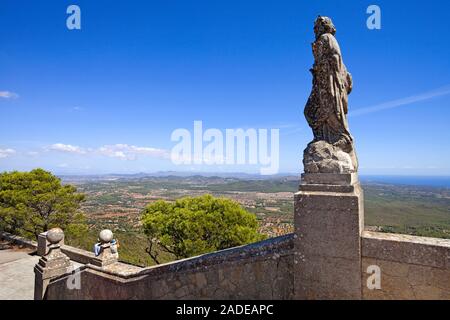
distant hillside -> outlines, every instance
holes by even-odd
[[[239,202],[247,210],[255,214],[259,220],[261,231],[272,237],[293,231],[293,194],[298,190],[299,176],[268,177],[256,179],[199,175],[189,176],[170,175],[157,177],[143,174],[137,175],[117,175],[62,178],[64,182],[76,183],[79,189],[87,194],[87,201],[83,209],[87,213],[92,231],[89,239],[81,239],[75,244],[90,250],[99,228],[112,228],[121,240],[121,256],[125,261],[143,265],[152,264],[145,251],[146,241],[140,229],[139,219],[141,210],[149,203],[160,199],[173,200],[186,196],[196,196],[208,193],[231,198]],[[434,237],[450,238],[450,188],[441,188],[423,185],[416,186],[376,181],[375,177],[361,178],[365,195],[365,218],[366,226],[376,230]]]

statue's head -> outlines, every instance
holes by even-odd
[[[327,17],[318,16],[318,17],[315,21],[314,28],[314,32],[317,38],[326,33],[331,33],[329,34],[335,35],[336,31],[336,29],[331,19]]]

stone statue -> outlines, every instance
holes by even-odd
[[[305,107],[304,112],[307,121],[313,132],[314,138],[308,145],[304,152],[304,173],[357,173],[358,163],[354,147],[353,139],[349,131],[347,118],[348,108],[348,96],[352,89],[352,79],[343,62],[339,45],[335,37],[336,30],[330,18],[320,16],[315,20],[314,31],[316,38],[312,46],[315,61],[311,71],[313,75],[313,84],[312,91]]]

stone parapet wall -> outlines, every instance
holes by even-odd
[[[220,299],[292,299],[294,290],[293,285],[293,233],[285,236],[274,238],[249,245],[216,252],[167,264],[146,268],[133,268],[122,263],[100,268],[88,264],[81,272],[81,289],[67,290],[67,277],[61,277],[52,281],[47,289],[46,299]]]
[[[450,240],[395,234],[390,234],[365,231],[362,237],[362,273],[363,299],[450,299]],[[369,290],[366,284],[370,274],[366,273],[368,266],[379,266],[381,273],[381,288],[377,290]]]
[[[278,299],[295,299],[294,262],[294,233],[284,236],[275,238],[249,245],[216,252],[161,265],[145,268],[136,267],[118,262],[107,266],[101,267],[90,264],[93,254],[86,251],[66,246],[61,248],[71,259],[85,264],[80,273],[81,285],[80,289],[68,289],[67,282],[69,274],[50,280],[45,299]],[[363,299],[450,299],[450,240],[420,237],[364,231],[361,237],[362,275],[361,293]],[[373,273],[367,273],[369,266],[379,266],[381,273],[381,289],[370,290],[367,285],[367,280]],[[354,275],[338,274],[342,281]]]
[[[32,249],[37,249],[38,245],[36,241],[34,241],[6,232],[0,231],[0,239],[3,240],[10,242],[10,243],[25,247]]]
[[[92,252],[66,245],[62,245],[60,250],[70,258],[70,260],[83,264],[88,264],[92,262],[95,258],[95,254]]]

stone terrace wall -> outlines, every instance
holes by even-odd
[[[37,242],[15,235],[5,232],[0,232],[0,240],[4,240],[17,245],[29,248],[30,249],[37,249],[38,245]]]
[[[88,264],[80,273],[81,279],[81,290],[67,290],[67,275],[51,281],[47,289],[46,299],[219,299],[293,299],[293,233],[285,236],[275,238],[249,245],[221,251],[154,267],[140,269],[137,273],[135,270],[128,271],[114,266],[100,268]]]
[[[362,238],[362,282],[364,299],[450,299],[450,240],[394,234],[389,234],[365,231]],[[369,265],[378,265],[381,270],[381,290],[369,290],[366,285],[369,274],[365,273]]]
[[[250,245],[234,248],[162,265],[146,268],[141,268],[120,263],[99,267],[89,263],[92,253],[64,246],[62,250],[74,260],[89,262],[80,270],[81,289],[70,290],[67,286],[68,274],[52,280],[47,288],[46,299],[239,299],[284,299],[289,300],[295,298],[294,265],[294,233]],[[361,290],[363,299],[450,299],[450,240],[364,231],[361,238],[362,268],[362,283]],[[369,290],[366,284],[369,276],[366,269],[373,264],[381,268],[381,290]]]

